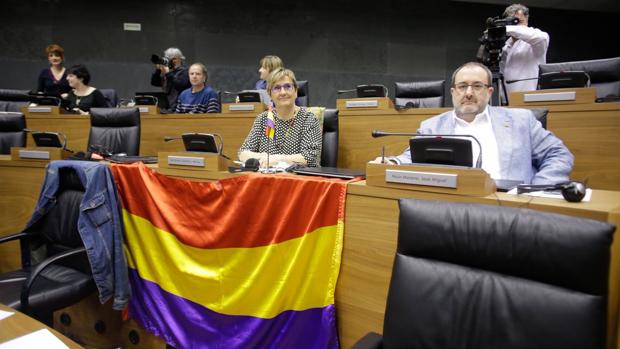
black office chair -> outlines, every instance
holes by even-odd
[[[297,100],[298,106],[304,106],[306,107],[310,105],[309,102],[309,96],[308,81],[306,80],[300,80],[302,81],[297,81],[298,88],[297,95]]]
[[[615,227],[603,222],[524,209],[485,205],[401,199],[398,242],[386,307],[383,336],[371,334],[356,344],[355,348],[450,348],[475,349],[498,348],[606,348],[606,318],[610,248]]]
[[[404,107],[435,108],[444,107],[444,90],[445,80],[438,80],[434,81],[412,82],[395,82],[395,104],[397,108]]]
[[[99,90],[103,95],[105,98],[107,105],[107,107],[112,108],[114,108],[118,106],[118,97],[117,93],[115,89],[99,89]]]
[[[0,154],[10,154],[10,147],[25,147],[27,142],[26,127],[26,121],[23,113],[19,112],[2,112],[0,115]]]
[[[139,156],[139,151],[141,130],[140,127],[140,113],[138,108],[91,108],[90,113],[91,125],[88,144],[89,148],[94,147],[100,147],[114,154],[121,153],[125,153],[130,156]]]
[[[575,71],[584,71],[590,76],[590,86],[595,87],[597,98],[612,96],[620,96],[620,56],[614,58],[580,61],[553,63],[543,64],[539,65],[539,74],[552,72]]]
[[[22,266],[20,270],[0,274],[0,303],[21,311],[51,326],[53,312],[78,302],[96,290],[86,252],[78,231],[78,219],[84,188],[74,170],[70,168],[60,168],[60,182],[55,206],[45,216],[29,229],[17,234],[1,237],[0,243],[16,240],[20,240]]]
[[[2,89],[0,89],[0,112],[4,111],[9,112],[21,112],[21,108],[28,105],[30,102],[31,97],[28,90]]]
[[[547,130],[547,121],[548,109],[544,108],[534,108],[530,109],[533,113],[536,119],[541,122],[543,128]]]
[[[337,167],[339,138],[339,132],[338,109],[325,109],[323,120],[323,136],[322,143],[321,166],[332,167]]]

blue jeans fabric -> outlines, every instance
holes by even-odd
[[[110,170],[107,165],[95,162],[62,160],[52,162],[48,165],[44,182],[35,211],[27,224],[26,229],[30,227],[42,218],[55,204],[60,181],[59,172],[61,168],[73,168],[79,177],[85,191],[80,207],[80,212],[78,220],[78,230],[84,244],[91,267],[95,283],[98,289],[100,302],[104,303],[114,296],[113,309],[122,310],[128,302],[130,294],[127,265],[123,250],[123,238],[124,230],[120,205],[118,198],[115,184]]]

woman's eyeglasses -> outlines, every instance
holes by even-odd
[[[489,87],[489,85],[481,82],[477,82],[475,83],[470,84],[464,83],[459,83],[454,85],[455,89],[460,93],[465,93],[470,86],[472,88],[474,92],[480,92],[485,88]]]
[[[294,88],[293,84],[287,83],[280,85],[274,85],[272,88],[272,92],[279,92],[283,90],[287,92],[291,92]]]

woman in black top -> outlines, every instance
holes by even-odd
[[[59,97],[64,94],[68,93],[71,89],[68,83],[66,70],[63,65],[64,57],[64,49],[60,46],[56,44],[50,44],[46,49],[47,57],[51,67],[42,70],[38,78],[38,82],[37,91],[47,95],[55,96]]]
[[[69,84],[74,90],[70,91],[66,99],[68,103],[67,109],[78,112],[83,115],[87,115],[91,108],[96,107],[108,107],[105,98],[101,92],[95,88],[87,84],[90,82],[90,74],[84,65],[76,65],[69,68],[67,72],[67,79]]]

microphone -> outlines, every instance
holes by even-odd
[[[337,94],[340,94],[353,92],[357,91],[356,87],[355,89],[351,89],[337,90]]]
[[[415,108],[419,108],[419,102],[408,101],[405,105],[395,105],[395,109],[398,110],[402,110]]]
[[[373,130],[371,134],[373,138],[388,136],[403,136],[414,137],[418,136],[422,137],[435,137],[439,138],[444,137],[464,137],[473,139],[477,143],[479,147],[480,151],[478,158],[474,167],[477,168],[481,168],[482,162],[482,149],[481,144],[476,137],[472,135],[462,134],[446,134],[424,133],[419,132],[413,133],[408,133],[388,132],[377,130]]]
[[[175,140],[181,139],[181,137],[165,136],[164,139],[165,142],[169,142]]]
[[[507,84],[511,84],[516,82],[532,80],[536,80],[540,77],[532,77],[530,78],[517,79],[511,80],[506,80],[505,83]]]
[[[229,172],[231,173],[246,172],[256,172],[259,170],[260,166],[260,162],[258,159],[254,158],[250,158],[248,159],[247,159],[244,165],[238,168],[234,167],[229,167]]]

